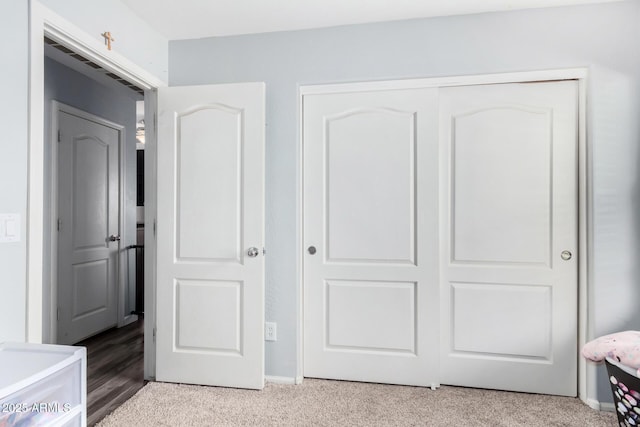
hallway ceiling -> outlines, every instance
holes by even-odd
[[[457,15],[499,11],[618,1],[620,0],[178,0],[122,0],[126,5],[147,22],[157,31],[171,40],[295,30],[374,22],[388,21],[437,16]]]

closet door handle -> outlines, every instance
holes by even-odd
[[[248,249],[247,254],[250,257],[256,257],[259,255],[259,251],[256,247],[252,247]]]
[[[121,240],[121,236],[119,235],[110,235],[108,238],[109,241],[112,242],[119,241]]]

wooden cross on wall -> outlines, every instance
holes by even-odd
[[[108,50],[112,50],[112,42],[116,40],[112,37],[110,32],[105,32],[101,34],[104,39],[105,39],[105,43],[107,46]]]

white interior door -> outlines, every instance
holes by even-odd
[[[156,379],[162,381],[261,389],[264,383],[264,263],[263,252],[264,230],[264,83],[160,88],[158,95],[157,331]]]
[[[119,172],[119,155],[122,130],[98,119],[90,120],[86,114],[78,115],[68,112],[58,111],[59,142],[58,147],[58,230],[57,271],[58,309],[57,344],[72,344],[117,324],[117,306],[116,301],[119,240],[110,241],[109,236],[119,236],[119,211],[120,195]]]
[[[304,96],[304,328],[304,375],[310,377],[429,386],[437,386],[438,328],[438,220],[437,89],[416,89]]]
[[[577,377],[577,83],[572,81],[524,84],[509,84],[445,88],[440,92],[442,261],[441,316],[441,380],[443,384],[576,396]]]

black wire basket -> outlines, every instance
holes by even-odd
[[[615,408],[620,426],[640,426],[640,380],[635,369],[621,364],[608,356],[605,360],[610,384],[612,390]]]

